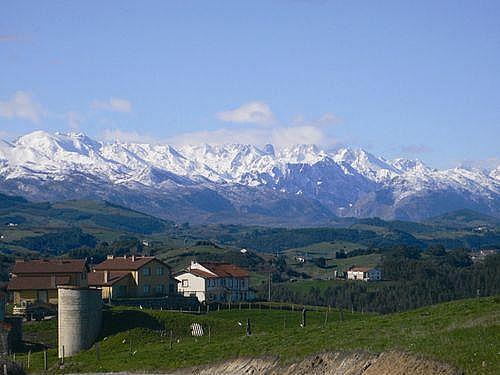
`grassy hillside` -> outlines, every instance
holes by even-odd
[[[172,223],[152,217],[148,215],[106,202],[86,201],[71,201],[56,203],[34,203],[18,197],[13,197],[0,194],[0,248],[5,249],[4,252],[24,252],[34,251],[47,254],[57,254],[82,246],[94,246],[100,241],[112,241],[124,235],[146,236],[161,232],[166,232],[172,227]]]
[[[478,228],[483,227],[488,228],[492,228],[500,226],[500,219],[498,218],[476,212],[472,210],[464,209],[443,214],[429,219],[425,221],[426,224],[432,226],[437,226],[451,228]]]
[[[81,246],[93,247],[102,241],[111,242],[125,235],[138,237],[158,244],[161,249],[187,247],[201,240],[209,240],[217,244],[232,248],[248,248],[256,251],[273,253],[295,249],[297,253],[314,251],[318,256],[331,257],[337,252],[349,252],[353,250],[387,249],[399,245],[416,246],[421,248],[440,243],[449,248],[463,247],[472,248],[500,246],[499,220],[469,211],[460,211],[441,216],[422,224],[399,221],[388,222],[378,219],[345,220],[346,228],[305,228],[299,229],[248,227],[236,225],[208,225],[191,227],[187,224],[177,225],[130,209],[105,202],[83,200],[54,203],[44,202],[40,203],[30,202],[22,198],[0,194],[0,248],[4,253],[33,251],[48,255],[60,254]]]
[[[209,363],[239,356],[277,355],[286,362],[325,350],[366,350],[372,352],[380,352],[390,349],[397,349],[450,363],[462,369],[468,374],[491,374],[500,372],[500,359],[498,355],[498,343],[500,339],[500,302],[498,298],[485,298],[464,300],[436,305],[402,313],[382,316],[345,312],[341,321],[339,311],[308,312],[308,320],[306,328],[299,327],[300,312],[261,309],[222,311],[216,311],[199,316],[185,313],[115,308],[105,313],[104,333],[100,340],[100,360],[96,358],[95,347],[66,360],[64,372],[91,371],[158,371]],[[210,326],[211,337],[192,338],[189,334],[189,325],[194,322],[202,324],[207,332]],[[41,368],[42,356],[39,352],[31,357],[36,370]],[[253,334],[249,337],[245,336],[245,322],[248,317],[251,322]],[[56,352],[53,348],[48,354],[55,373]],[[39,324],[40,331],[46,337],[47,325]],[[36,323],[29,328],[32,336],[37,327]],[[170,350],[170,330],[173,334],[173,346]],[[26,358],[18,354],[17,358]]]

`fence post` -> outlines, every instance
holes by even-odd
[[[30,367],[30,364],[31,350],[29,350],[27,356],[27,369],[31,368]]]
[[[129,354],[132,355],[132,340],[130,330],[128,331],[129,345]]]
[[[328,317],[328,310],[325,311],[325,316],[324,327],[328,326],[327,325]]]
[[[250,336],[251,334],[251,329],[250,318],[247,318],[246,329],[246,336]]]
[[[100,347],[99,342],[96,342],[95,346],[96,352],[96,358],[99,363],[100,360]]]
[[[241,310],[241,301],[239,304],[239,310]]]
[[[170,349],[174,348],[173,347],[173,332],[174,331],[170,330]]]
[[[5,364],[7,363],[3,364],[3,373],[4,375],[8,375],[8,373],[7,364]]]
[[[303,329],[306,325],[306,310],[307,309],[303,308],[302,313],[302,318],[301,327],[303,327]]]
[[[44,349],[44,356],[43,354],[44,362],[44,371],[47,371],[48,369],[48,364],[47,351],[48,350]]]

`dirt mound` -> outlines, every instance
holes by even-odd
[[[420,375],[438,374],[443,375],[454,375],[463,373],[449,365],[421,358],[402,352],[391,351],[378,354],[380,355],[364,352],[332,352],[315,355],[291,364],[282,365],[277,358],[243,358],[230,360],[215,364],[176,371],[173,375],[210,375],[214,374],[227,375],[255,375],[259,374],[272,375],[399,375],[407,374]]]

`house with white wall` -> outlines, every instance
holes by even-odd
[[[189,267],[185,270],[178,273],[175,278],[178,280],[178,292],[184,296],[196,296],[200,302],[237,302],[250,299],[249,282],[249,272],[235,265],[227,263],[201,262],[192,261]]]
[[[347,279],[350,280],[373,281],[377,281],[381,280],[381,271],[375,268],[361,267],[351,267],[347,272]]]

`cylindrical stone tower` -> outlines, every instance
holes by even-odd
[[[100,332],[102,321],[102,302],[100,290],[67,286],[58,286],[58,347],[59,357],[68,357],[88,348],[93,344]]]

